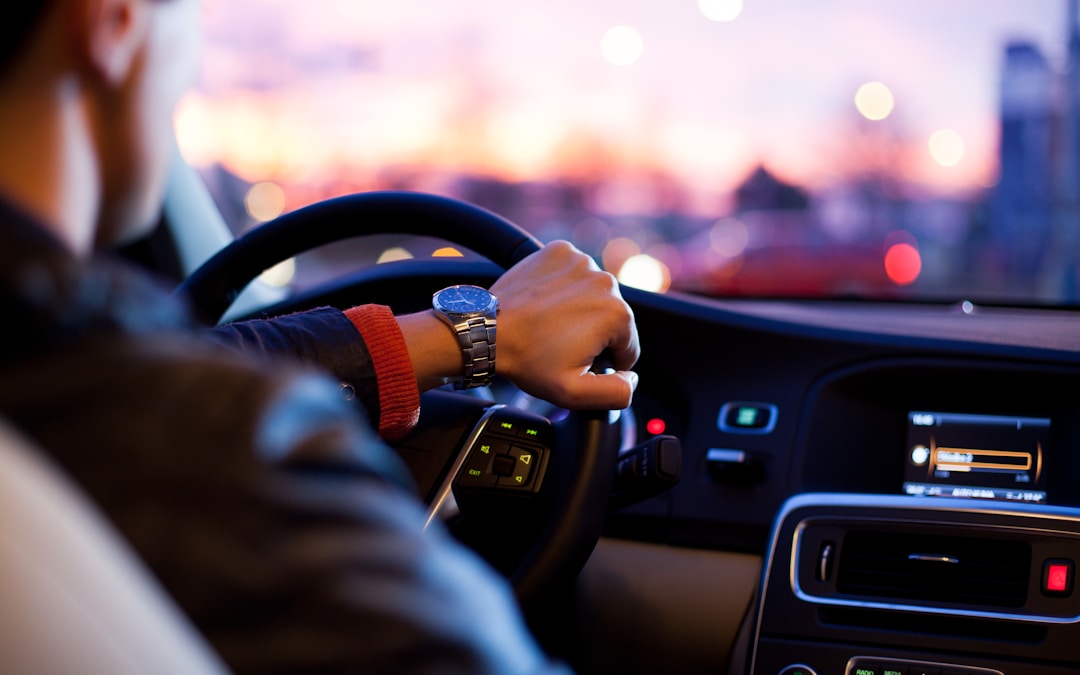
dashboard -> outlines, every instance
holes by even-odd
[[[1063,673],[1080,667],[1072,648],[1080,613],[1073,587],[1076,560],[1080,559],[1080,468],[1074,448],[1080,447],[1080,406],[1075,392],[1080,372],[1080,322],[1068,312],[937,306],[898,306],[657,298],[628,291],[642,335],[641,385],[634,404],[640,435],[657,419],[683,439],[684,475],[671,493],[612,515],[608,528],[614,535],[685,547],[762,554],[763,574],[747,613],[745,643],[734,648],[730,671],[773,675],[852,674]],[[1012,568],[1006,582],[984,576],[985,561]],[[986,597],[1001,582],[1002,596]]]
[[[577,667],[583,673],[722,672],[759,675],[995,675],[1055,675],[1080,669],[1073,648],[1080,620],[1080,593],[1073,594],[1075,564],[1080,558],[1080,436],[1080,322],[1071,311],[957,306],[742,300],[722,301],[622,289],[635,313],[641,340],[640,379],[624,444],[668,434],[681,440],[681,478],[662,494],[609,511],[601,540],[579,578],[575,620]],[[381,266],[278,309],[285,312],[319,303],[337,305],[393,298],[395,312],[420,309],[408,299],[425,298],[448,282],[489,284],[496,272],[488,264],[419,262]],[[869,573],[897,565],[903,580],[897,587],[866,585],[853,564],[865,550],[886,552],[884,560],[870,556]],[[975,563],[987,559],[1008,561],[1006,591],[986,599]],[[961,592],[967,579],[976,579],[974,595]]]
[[[1068,451],[1080,442],[1080,402],[1073,392],[1080,373],[1080,326],[1070,313],[985,308],[968,313],[950,306],[884,306],[853,303],[725,302],[652,296],[627,289],[642,333],[641,386],[634,402],[640,437],[649,435],[648,422],[662,419],[665,430],[683,438],[684,480],[663,499],[633,507],[613,519],[621,532],[684,545],[721,546],[761,552],[772,520],[786,497],[804,492],[986,496],[1061,505],[1080,505],[1080,467]],[[730,412],[742,409],[769,418],[765,428],[740,428],[729,423]],[[920,447],[927,447],[927,460],[916,466]]]

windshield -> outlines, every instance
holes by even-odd
[[[185,158],[200,169],[230,224],[238,231],[315,200],[374,188],[422,190],[464,199],[500,213],[545,240],[570,239],[628,285],[659,291],[679,290],[716,296],[874,298],[1074,305],[1080,298],[1077,188],[1080,184],[1080,112],[1076,0],[547,0],[540,2],[497,0],[230,0],[207,4],[205,61],[197,87],[182,102],[175,119]],[[293,283],[303,286],[335,274],[344,257],[352,265],[433,254],[438,244],[377,238],[339,255],[302,259]]]

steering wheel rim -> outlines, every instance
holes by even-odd
[[[178,291],[189,299],[197,316],[207,324],[216,324],[248,284],[264,271],[282,261],[320,246],[349,238],[379,234],[408,234],[441,238],[462,245],[506,269],[543,247],[540,241],[512,222],[490,211],[463,201],[427,193],[404,191],[373,191],[342,196],[315,203],[287,213],[243,234],[206,261],[180,284]],[[320,227],[303,227],[317,221]]]
[[[179,286],[176,293],[186,295],[197,316],[211,326],[217,323],[248,284],[272,265],[319,246],[358,236],[389,233],[436,237],[462,245],[506,269],[543,247],[540,241],[512,222],[492,212],[467,202],[426,193],[403,191],[377,191],[342,196],[297,209],[242,235],[209,259]],[[610,410],[576,412],[576,446],[564,475],[572,476],[560,499],[555,502],[536,540],[515,570],[507,575],[524,610],[543,609],[546,589],[574,578],[585,563],[600,536],[615,471],[618,449],[617,435]]]

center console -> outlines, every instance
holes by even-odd
[[[787,500],[774,523],[754,624],[749,672],[755,675],[1056,675],[1080,672],[1080,593],[1075,588],[1076,565],[1080,558],[1080,509],[1042,504],[1036,488],[1019,497],[996,499],[925,495],[926,489],[915,488],[916,495],[808,493]],[[1041,422],[1033,420],[1034,432],[1017,436],[1006,462],[1012,488],[1024,448],[1037,446]],[[938,448],[935,457],[952,468],[981,459]],[[968,419],[959,423],[996,424],[1000,419]],[[936,482],[909,479],[908,483],[933,488]],[[931,418],[915,418],[916,427]],[[963,470],[961,480],[970,480],[969,471]],[[909,478],[921,475],[914,468]]]

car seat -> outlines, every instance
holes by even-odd
[[[0,643],[0,671],[8,675],[42,675],[76,673],[83,675],[226,675],[227,669],[105,517],[75,483],[8,423],[0,418]]]

